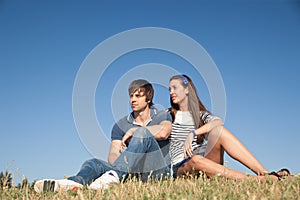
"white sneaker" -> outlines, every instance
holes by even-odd
[[[109,184],[114,183],[119,183],[119,178],[116,172],[112,170],[111,170],[109,171],[108,171],[98,178],[93,182],[90,184],[89,188],[92,189],[96,190],[99,189],[107,189],[109,185]]]
[[[50,192],[63,191],[72,190],[76,190],[83,187],[83,185],[74,181],[66,179],[57,180],[51,179],[42,179],[44,180],[37,181],[34,186],[34,190],[39,193],[43,192],[52,191]]]

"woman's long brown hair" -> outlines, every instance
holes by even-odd
[[[191,113],[192,116],[195,124],[196,129],[204,125],[204,123],[201,118],[200,115],[200,111],[207,111],[206,107],[204,105],[201,101],[198,95],[195,87],[191,79],[186,75],[176,75],[172,77],[171,77],[170,81],[175,80],[181,80],[181,83],[185,88],[188,87],[188,108]],[[169,110],[171,115],[174,121],[176,114],[179,109],[179,105],[173,103],[171,98],[170,96],[170,101],[171,107]],[[198,138],[198,142],[201,142],[203,139],[203,137]]]

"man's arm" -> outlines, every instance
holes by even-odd
[[[120,156],[122,147],[122,144],[125,145],[125,141],[127,141],[134,133],[134,131],[139,127],[133,127],[135,128],[131,128],[124,136],[122,140],[112,140],[110,147],[110,151],[109,153],[108,160],[109,164],[113,164],[118,157]],[[162,121],[159,125],[145,126],[152,134],[156,140],[165,140],[169,137],[170,133],[171,135],[172,125],[170,121]],[[123,144],[122,142],[123,140]]]
[[[170,136],[172,129],[172,125],[170,121],[163,121],[158,125],[147,126],[144,128],[147,128],[152,134],[156,140],[165,140]]]
[[[121,153],[120,149],[121,151],[121,144],[122,144],[121,140],[112,140],[110,147],[110,149],[108,157],[108,162],[109,164],[113,164],[118,157],[119,157]]]
[[[164,120],[166,121],[163,121],[158,125],[144,126],[144,128],[147,128],[157,141],[158,140],[166,140],[169,136],[171,133],[172,129],[172,125],[170,121]],[[122,144],[125,145],[125,142],[132,137],[134,133],[138,127],[134,127],[134,128],[129,129],[125,135],[123,136],[122,140]]]

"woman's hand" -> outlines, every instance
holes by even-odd
[[[191,131],[187,136],[185,142],[183,146],[184,153],[184,157],[191,157],[192,155],[193,150],[192,147],[192,143],[194,139],[194,135]]]

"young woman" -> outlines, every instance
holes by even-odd
[[[209,178],[215,175],[228,178],[237,179],[251,178],[259,180],[266,180],[266,173],[273,179],[278,181],[282,176],[291,174],[287,169],[283,169],[278,172],[273,172],[269,173],[265,168],[247,149],[230,131],[223,127],[223,123],[221,119],[212,115],[205,107],[199,98],[192,80],[187,75],[176,75],[171,78],[169,86],[171,107],[169,110],[173,118],[172,129],[170,144],[170,148],[172,159],[173,173],[174,177],[184,175],[188,173],[193,174],[203,171]],[[258,176],[250,176],[232,169],[223,166],[223,160],[224,150],[234,159],[240,162],[254,172]]]

